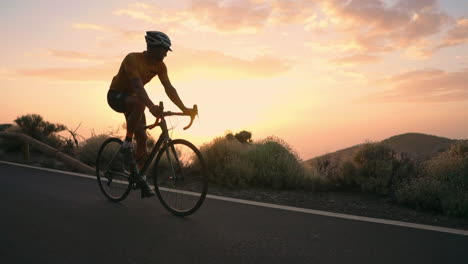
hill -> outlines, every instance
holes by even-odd
[[[430,135],[419,133],[407,133],[399,135],[393,136],[380,142],[399,152],[406,152],[413,158],[426,160],[441,152],[443,152],[449,149],[450,145],[458,141],[452,139]],[[356,145],[351,147],[310,159],[304,162],[308,163],[318,158],[322,158],[332,156],[339,158],[351,155],[361,145]]]
[[[406,152],[416,158],[426,160],[441,152],[447,151],[452,144],[458,141],[458,140],[449,139],[447,138],[429,135],[416,133],[408,133],[400,135],[394,136],[382,141],[382,143],[388,145],[393,149],[398,152]]]

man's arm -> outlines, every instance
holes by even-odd
[[[151,100],[147,94],[146,90],[145,90],[142,82],[140,78],[133,78],[130,80],[133,89],[139,98],[142,100],[146,107],[150,108],[154,106],[154,104]]]
[[[187,109],[181,100],[176,90],[172,85],[168,77],[167,70],[166,66],[163,63],[163,68],[159,74],[158,75],[159,78],[161,82],[164,87],[166,93],[172,102],[181,109],[184,113],[188,112],[189,109]]]
[[[138,71],[138,63],[135,58],[135,57],[132,53],[127,55],[122,63],[126,71],[127,76],[130,80],[131,89],[135,92],[137,96],[143,103],[146,107],[150,108],[154,106],[154,104],[150,99],[147,94]]]

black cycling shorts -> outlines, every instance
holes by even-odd
[[[125,98],[130,95],[129,94],[115,91],[113,90],[109,90],[107,96],[107,100],[110,107],[114,110],[120,113],[125,113]]]
[[[126,120],[131,112],[127,112],[125,108],[125,99],[130,95],[126,93],[118,92],[113,90],[109,90],[107,96],[107,100],[110,107],[115,111],[120,113],[124,113]],[[146,120],[144,112],[140,120],[140,124],[143,126],[146,126]]]

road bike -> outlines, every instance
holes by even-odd
[[[158,125],[161,129],[161,133],[140,172],[136,167],[131,171],[125,168],[121,151],[123,141],[118,138],[108,138],[101,146],[97,156],[96,167],[97,181],[102,192],[110,201],[119,202],[125,199],[132,189],[139,189],[137,177],[141,175],[147,175],[147,171],[151,173],[149,178],[153,178],[154,185],[157,196],[164,207],[173,214],[179,216],[187,216],[194,213],[202,205],[207,193],[208,171],[201,153],[196,146],[184,139],[170,139],[165,117],[172,116],[190,116],[191,120],[188,126],[184,127],[184,130],[188,129],[193,123],[195,115],[173,112],[162,112],[161,116],[157,118],[154,124],[146,126],[145,129],[152,129]],[[199,113],[197,107],[194,105],[195,114]],[[163,102],[158,105],[163,109]]]

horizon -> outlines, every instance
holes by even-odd
[[[61,123],[73,129],[82,124],[77,133],[89,138],[93,130],[96,134],[117,130],[124,122],[123,115],[116,113],[107,105],[106,92],[126,53],[145,51],[144,35],[147,30],[161,30],[171,37],[173,45],[165,60],[171,81],[187,108],[196,103],[200,109],[200,116],[189,131],[182,131],[187,119],[174,119],[174,136],[188,139],[199,145],[231,131],[235,133],[244,130],[252,132],[254,140],[274,136],[283,139],[305,160],[359,144],[367,141],[381,141],[392,136],[408,133],[419,133],[454,139],[468,139],[467,110],[468,104],[468,2],[453,0],[444,1],[428,0],[321,0],[317,1],[297,0],[286,1],[272,0],[187,0],[174,2],[160,1],[103,1],[57,2],[49,1],[20,1],[0,3],[0,26],[6,37],[1,44],[0,85],[2,90],[0,124],[12,122],[18,116],[35,113],[54,123]],[[157,77],[145,86],[154,103],[164,101],[166,110],[178,110],[167,97]],[[148,124],[154,120],[146,110]]]

